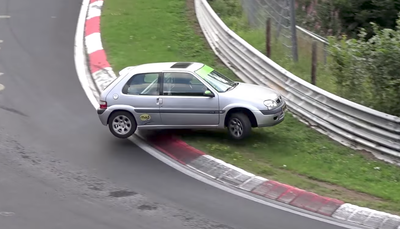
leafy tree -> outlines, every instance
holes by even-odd
[[[355,39],[361,28],[365,28],[368,37],[373,36],[373,29],[370,23],[373,22],[381,27],[394,29],[396,26],[397,15],[400,10],[400,0],[296,0],[299,6],[296,13],[298,25],[303,26],[314,31],[322,35],[340,35],[338,34],[343,33]],[[313,4],[317,13],[309,15],[304,11],[303,7],[310,8]]]
[[[396,27],[396,23],[397,15],[400,10],[400,0],[336,0],[335,5],[339,13],[340,20],[342,24],[345,33],[351,36],[356,35],[359,31],[360,28],[364,28],[367,33],[367,37],[371,37],[374,31],[371,22],[372,22],[384,28],[390,28],[394,29]]]
[[[395,115],[400,116],[400,76],[399,72],[400,66],[400,14],[396,24],[395,29],[386,29],[380,30],[378,24],[371,22],[370,25],[371,30],[374,35],[368,36],[367,30],[362,28],[358,35],[359,39],[348,39],[344,36],[338,39],[333,37],[329,37],[332,62],[330,68],[336,79],[338,90],[341,95],[354,101],[371,107],[378,110]]]

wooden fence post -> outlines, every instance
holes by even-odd
[[[314,85],[316,85],[317,77],[316,79],[317,69],[317,42],[315,41],[313,41],[312,46],[312,58],[311,75],[311,83]]]

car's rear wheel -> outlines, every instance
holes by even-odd
[[[127,138],[132,135],[136,131],[137,125],[135,119],[131,113],[124,111],[118,111],[111,114],[109,121],[109,129],[110,131],[115,137],[120,138]]]
[[[229,118],[227,127],[230,135],[233,139],[237,140],[241,140],[245,138],[250,135],[251,131],[251,123],[247,115],[243,113],[233,113]]]

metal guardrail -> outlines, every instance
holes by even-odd
[[[296,26],[296,29],[309,36],[313,39],[324,44],[324,45],[328,45],[329,44],[328,39],[325,38],[319,35],[305,29],[299,26]]]
[[[315,41],[321,45],[317,46],[322,48],[322,53],[316,55],[318,56],[322,54],[323,60],[323,64],[327,64],[328,60],[328,55],[330,54],[329,47],[329,43],[328,39],[310,31],[299,26],[296,26],[297,33],[297,37],[298,41],[302,40],[303,42],[305,41],[309,43],[309,47],[310,55],[312,55],[312,42]]]
[[[227,27],[217,15],[206,0],[195,0],[197,19],[209,44],[217,56],[240,78],[246,82],[269,86],[278,91],[285,97],[290,111],[299,119],[320,132],[345,145],[355,149],[368,151],[374,154],[377,158],[400,165],[400,117],[393,116],[358,104],[345,99],[323,90],[303,80],[289,72],[268,58],[241,38]]]

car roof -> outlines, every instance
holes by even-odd
[[[132,71],[136,73],[149,72],[159,72],[175,70],[181,71],[183,70],[192,72],[197,70],[204,66],[204,64],[203,63],[195,62],[159,62],[157,63],[148,63],[135,66],[132,66]]]

